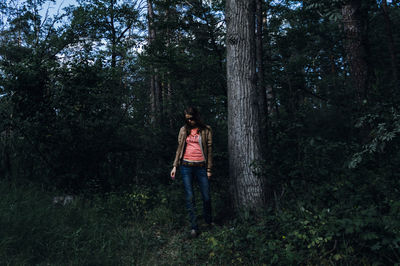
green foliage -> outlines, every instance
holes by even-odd
[[[266,174],[271,203],[263,213],[243,215],[241,219],[232,218],[228,173],[225,49],[224,1],[165,1],[153,0],[156,40],[147,44],[145,10],[138,6],[141,1],[80,0],[80,7],[69,7],[64,15],[43,20],[37,11],[47,3],[43,1],[4,1],[0,3],[0,31],[0,194],[0,264],[122,265],[151,264],[283,265],[306,264],[393,264],[399,261],[399,166],[400,162],[399,141],[400,121],[398,113],[399,91],[393,74],[384,19],[380,6],[373,1],[361,1],[367,25],[368,54],[370,73],[367,99],[359,106],[355,104],[353,85],[345,51],[340,10],[344,1],[272,1],[262,7],[267,19],[263,36],[265,83],[269,97],[268,134],[268,159],[256,168]],[[205,122],[213,127],[215,169],[212,181],[213,208],[218,225],[191,241],[187,240],[183,190],[181,181],[169,182],[169,173],[175,150],[178,130],[183,123],[182,109],[190,103],[199,106]],[[162,107],[156,123],[150,118],[149,83],[154,75],[158,76],[162,92]],[[78,194],[72,205],[56,206],[51,204],[54,188]],[[400,25],[398,4],[395,0],[387,6],[394,30]],[[32,180],[28,185],[5,182],[6,178],[14,180]],[[399,32],[393,30],[394,44],[399,45]]]
[[[126,201],[127,207],[127,208],[130,212],[135,214],[142,215],[146,214],[146,210],[150,209],[151,205],[150,204],[150,199],[149,190],[145,188],[138,188],[126,195],[127,199]]]
[[[115,197],[108,197],[104,199],[89,200],[77,197],[72,203],[65,206],[53,205],[51,194],[35,187],[30,184],[17,184],[5,182],[1,182],[0,187],[3,196],[0,202],[1,213],[0,218],[1,227],[0,232],[2,240],[0,244],[1,264],[55,264],[62,265],[66,264],[73,265],[127,265],[133,263],[138,263],[138,259],[154,246],[154,243],[149,235],[151,231],[145,231],[140,227],[131,227],[128,219],[116,208]],[[140,250],[135,247],[141,246]]]
[[[340,213],[347,213],[343,211],[327,209],[315,211],[315,213],[304,208],[292,208],[283,210],[277,213],[268,212],[255,219],[251,216],[246,220],[238,220],[231,222],[224,226],[202,234],[197,240],[192,242],[189,249],[196,250],[193,257],[189,257],[181,263],[190,263],[194,261],[211,264],[255,264],[259,265],[264,264],[290,265],[295,264],[361,264],[366,262],[381,263],[385,264],[395,262],[398,258],[399,254],[397,250],[399,234],[398,228],[394,230],[382,227],[381,220],[373,209],[368,209],[356,212],[354,217],[339,217]],[[397,215],[391,215],[392,221],[396,220]]]
[[[257,215],[251,214],[243,215],[239,219],[224,217],[211,229],[201,226],[202,232],[198,238],[189,241],[186,223],[186,214],[182,205],[183,193],[180,183],[157,187],[153,192],[134,187],[130,193],[113,193],[89,198],[75,197],[72,203],[65,205],[54,205],[52,196],[58,194],[46,192],[30,183],[21,183],[1,182],[0,191],[3,196],[0,202],[1,213],[0,218],[0,234],[2,238],[0,245],[1,263],[12,264],[24,263],[31,264],[87,264],[106,265],[157,264],[170,265],[172,261],[175,265],[200,264],[250,264],[265,265],[274,264],[280,265],[297,264],[355,264],[372,263],[391,264],[399,259],[400,229],[399,216],[400,200],[397,193],[389,195],[378,205],[372,203],[362,192],[350,194],[349,198],[337,202],[329,207],[307,206],[306,202],[288,202],[282,205],[280,211],[268,210],[260,211]],[[333,191],[333,197],[339,199],[349,193],[347,185],[342,185],[340,190]],[[212,193],[214,205],[219,205],[223,199],[222,194]],[[216,217],[225,210],[215,209]]]
[[[139,18],[140,16],[140,10],[139,1],[129,1],[131,2],[122,1],[82,0],[78,8],[71,8],[69,11],[72,17],[71,25],[71,29],[78,35],[81,40],[88,39],[92,46],[96,47],[99,54],[109,58],[111,57],[110,63],[113,68],[117,66],[117,61],[124,60],[131,52],[130,50],[135,46],[139,37],[136,32],[143,30],[144,26]],[[107,45],[107,50],[101,47]]]
[[[388,110],[383,109],[380,114],[369,114],[361,117],[356,125],[357,128],[365,129],[367,128],[369,132],[368,137],[367,143],[363,145],[361,152],[357,152],[353,157],[349,164],[349,167],[354,168],[362,161],[363,157],[366,157],[369,153],[369,155],[377,153],[384,153],[386,146],[393,146],[389,149],[392,151],[396,148],[398,148],[398,141],[396,137],[400,131],[400,116],[395,108],[392,107]]]

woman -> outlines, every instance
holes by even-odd
[[[212,175],[212,134],[210,126],[206,125],[201,121],[199,113],[195,107],[188,107],[184,112],[186,124],[180,129],[178,137],[178,145],[172,171],[171,172],[171,178],[175,180],[176,169],[179,165],[183,181],[185,193],[186,207],[189,213],[191,225],[191,236],[197,236],[198,232],[198,227],[196,217],[195,200],[193,190],[193,180],[196,178],[199,185],[202,197],[204,218],[207,224],[211,227],[212,223],[211,208],[211,202],[209,190],[209,180]]]

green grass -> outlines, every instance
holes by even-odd
[[[120,208],[115,195],[92,199],[90,203],[81,198],[77,198],[72,204],[66,206],[54,205],[52,201],[52,194],[27,184],[22,186],[2,182],[0,186],[1,197],[0,202],[0,265],[125,265],[142,264],[141,260],[151,254],[158,244],[151,232],[142,221],[133,223],[132,217],[128,216],[124,210]]]
[[[271,210],[257,216],[245,215],[241,218],[219,219],[219,224],[212,229],[203,231],[195,240],[188,237],[188,227],[181,186],[178,182],[151,191],[145,188],[135,188],[129,193],[119,194],[115,193],[89,198],[76,197],[73,203],[66,206],[54,205],[51,199],[58,194],[48,192],[30,183],[18,184],[0,181],[0,265],[264,265],[346,265],[361,264],[365,265],[395,263],[399,260],[399,253],[395,248],[400,242],[398,210],[400,203],[393,201],[392,210],[385,216],[379,216],[374,209],[361,209],[358,213],[353,209],[348,213],[341,207],[342,217],[337,217],[332,210],[315,210],[299,209],[293,204],[291,209],[282,209],[279,213]],[[215,215],[220,216],[223,211],[221,195],[213,192]],[[199,213],[201,212],[201,200],[197,200]]]
[[[191,241],[188,237],[188,226],[183,201],[183,192],[179,184],[173,183],[170,187],[155,191],[151,191],[144,188],[135,188],[129,193],[120,194],[116,193],[92,197],[89,199],[77,196],[72,203],[65,206],[53,204],[53,197],[63,194],[59,192],[49,192],[31,183],[19,183],[7,182],[3,180],[0,184],[0,248],[0,265],[164,265],[174,265],[187,262],[187,254],[183,251],[191,245]],[[192,260],[198,260],[197,253],[191,253]],[[201,210],[201,199],[198,203],[199,214]]]

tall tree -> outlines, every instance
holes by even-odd
[[[94,42],[93,46],[98,46],[100,50],[104,50],[104,41],[107,46],[107,53],[111,58],[110,63],[112,68],[116,67],[119,59],[125,58],[127,53],[133,48],[137,39],[132,33],[133,29],[137,30],[141,28],[142,24],[139,18],[139,6],[140,4],[138,0],[133,1],[109,0],[80,0],[80,6],[75,9],[73,13],[73,17],[72,26],[81,39],[89,39]]]
[[[150,70],[152,72],[150,78],[150,103],[152,118],[153,121],[155,121],[155,118],[159,116],[161,108],[161,94],[160,81],[158,72],[158,68],[152,66]],[[154,21],[153,0],[147,0],[147,9],[148,31],[148,42],[150,47],[154,45],[156,40],[156,31]]]
[[[389,11],[388,7],[387,2],[388,1],[384,0],[382,2],[382,9],[385,21],[385,26],[387,38],[387,44],[389,52],[391,58],[391,62],[393,77],[394,83],[397,87],[398,83],[398,71],[397,62],[396,51],[394,42],[392,26],[392,22],[389,15]]]
[[[266,114],[259,111],[265,108],[260,105],[259,99],[260,95],[257,85],[256,60],[255,47],[255,1],[239,0],[227,0],[226,5],[227,37],[226,36],[227,54],[227,76],[228,98],[228,138],[229,160],[229,171],[233,182],[234,203],[236,209],[248,208],[254,209],[263,205],[265,201],[265,189],[263,177],[256,170],[256,165],[260,163],[264,160],[262,145],[262,139],[265,137],[261,123],[262,117]]]
[[[362,0],[348,0],[343,5],[341,10],[345,36],[345,49],[348,62],[350,66],[350,71],[356,92],[357,101],[360,103],[366,96],[368,84],[368,66],[366,58],[366,51],[365,42],[363,34],[364,22],[362,15]]]
[[[262,130],[265,132],[266,130],[268,116],[267,97],[265,83],[264,75],[263,44],[263,25],[264,21],[263,10],[264,0],[256,0],[256,58],[257,80],[257,88],[259,92],[260,97],[259,98],[259,103],[261,118],[263,119],[261,122],[261,126],[266,128]]]

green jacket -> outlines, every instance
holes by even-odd
[[[206,128],[200,131],[199,143],[203,153],[204,157],[206,160],[206,164],[207,172],[211,173],[212,169],[212,131],[210,126],[206,126]],[[178,167],[180,164],[183,157],[186,146],[186,139],[187,135],[186,130],[184,125],[180,130],[179,132],[178,139],[178,145],[175,158],[173,165],[174,167]]]

